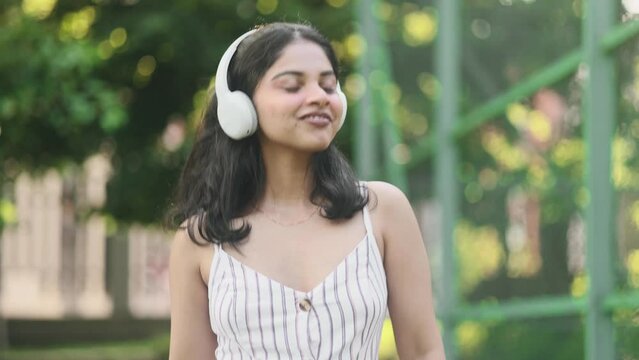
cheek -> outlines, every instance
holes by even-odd
[[[259,119],[280,120],[295,117],[299,108],[303,103],[303,101],[294,97],[288,97],[284,98],[272,98],[255,104],[256,109]]]
[[[256,109],[258,117],[258,123],[261,128],[266,129],[272,129],[291,128],[291,119],[294,120],[295,112],[295,108],[290,101],[287,102],[276,99],[271,99],[270,101],[259,104],[256,104]]]
[[[338,120],[344,110],[344,108],[341,101],[340,101],[338,97],[337,99],[331,101],[331,106],[334,112],[338,118]]]

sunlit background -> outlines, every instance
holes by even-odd
[[[309,21],[330,38],[342,65],[341,82],[349,100],[349,120],[336,141],[351,160],[357,155],[354,144],[361,138],[354,123],[366,116],[366,95],[374,88],[382,94],[400,138],[390,149],[379,146],[377,157],[388,151],[393,162],[405,171],[408,193],[420,222],[433,267],[435,295],[447,284],[442,284],[440,220],[434,185],[433,158],[421,156],[418,144],[436,131],[435,106],[441,94],[433,59],[440,26],[435,1],[367,1],[383,36],[374,44],[360,26],[362,3],[354,0],[193,0],[189,1],[95,0],[91,1],[5,0],[0,5],[0,324],[0,359],[167,359],[168,349],[168,250],[172,233],[161,228],[162,219],[212,88],[217,61],[231,40],[256,24],[274,21]],[[460,218],[455,227],[455,249],[459,264],[458,285],[464,304],[482,304],[541,296],[585,298],[589,286],[585,256],[586,228],[584,209],[590,198],[584,179],[586,147],[581,110],[585,72],[582,68],[525,98],[509,103],[507,110],[463,137],[459,144]],[[582,46],[583,3],[579,0],[462,0],[461,111],[470,112]],[[618,289],[639,291],[639,42],[636,36],[613,51],[619,71],[616,129],[612,143],[611,180],[615,190],[615,249]],[[572,315],[548,319],[461,320],[455,331],[460,359],[584,359],[584,317]],[[639,359],[639,310],[615,312],[618,354],[625,360]],[[639,0],[609,0],[619,2],[618,24],[637,21]],[[379,358],[397,359],[390,320],[384,326]],[[378,50],[387,54],[389,68],[363,72],[363,59]],[[367,179],[391,180],[381,167],[368,170]],[[381,127],[379,118],[364,119]]]

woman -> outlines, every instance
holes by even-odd
[[[414,214],[403,192],[384,182],[359,183],[333,142],[346,114],[346,100],[338,85],[338,61],[328,41],[311,26],[276,22],[246,33],[231,45],[220,62],[216,76],[215,94],[204,116],[203,126],[182,174],[173,218],[181,225],[172,244],[170,264],[171,303],[170,359],[376,359],[382,325],[388,309],[394,329],[398,351],[401,359],[444,359],[443,349],[433,310],[428,260]]]

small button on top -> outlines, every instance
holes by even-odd
[[[306,299],[303,299],[298,302],[298,308],[302,311],[308,312],[311,308],[311,304],[310,300]]]

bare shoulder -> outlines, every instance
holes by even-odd
[[[191,240],[186,229],[181,226],[176,232],[171,245],[169,268],[169,283],[171,303],[171,323],[170,350],[169,359],[208,359],[215,358],[214,353],[217,343],[217,339],[210,326],[208,313],[207,282],[208,277],[203,277],[202,272],[203,255],[214,247],[200,245]]]
[[[197,252],[199,246],[193,242],[188,233],[186,228],[181,227],[176,230],[171,245],[171,254],[178,255],[180,259],[187,259],[196,256]]]
[[[198,275],[205,284],[208,282],[208,271],[210,266],[209,261],[212,257],[214,252],[214,247],[199,235],[198,231],[194,231],[195,241],[190,237],[186,227],[187,223],[186,220],[176,231],[171,244],[171,262],[174,266],[179,267],[187,271]]]
[[[374,195],[378,207],[381,213],[387,213],[403,209],[405,211],[412,208],[406,196],[401,189],[394,185],[383,181],[372,181],[367,183],[368,187]]]
[[[192,255],[197,254],[199,248],[206,245],[207,241],[201,236],[197,230],[197,224],[194,220],[192,224],[190,224],[188,220],[185,220],[177,229],[173,239],[171,248],[177,252],[181,254],[188,255]],[[192,239],[189,233],[188,228],[189,224],[193,226],[193,231],[191,232],[196,239]]]
[[[415,217],[414,213],[409,201],[403,191],[396,186],[387,182],[377,181],[367,182],[371,197],[370,200],[372,203],[370,207],[372,220],[377,233],[381,235],[382,245],[385,253],[392,239],[396,237],[397,229],[400,228],[413,225]]]

